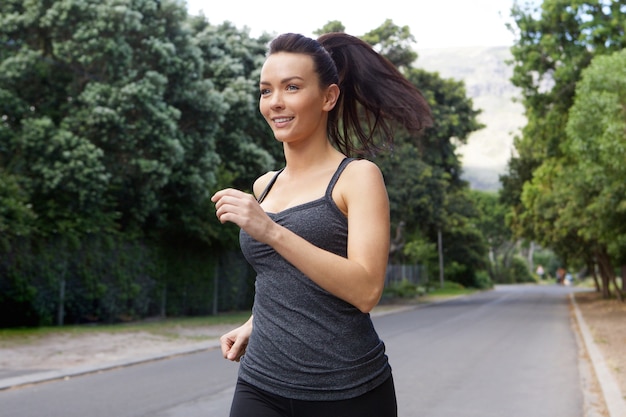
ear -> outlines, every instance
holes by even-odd
[[[326,90],[325,95],[324,107],[322,108],[326,111],[331,111],[335,106],[339,97],[340,93],[339,87],[335,84],[331,84]]]

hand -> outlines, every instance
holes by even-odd
[[[232,361],[239,362],[242,356],[244,355],[252,329],[252,319],[251,319],[243,325],[227,333],[220,338],[221,349],[224,358]]]
[[[216,209],[216,215],[222,224],[228,221],[236,224],[256,240],[263,242],[269,230],[275,224],[267,215],[253,196],[247,193],[230,188],[219,191],[212,196],[211,201],[215,203]]]

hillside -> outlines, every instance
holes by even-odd
[[[471,184],[472,188],[486,190],[494,190],[500,187],[498,176],[504,172],[509,158],[513,150],[513,137],[525,123],[522,104],[514,102],[514,98],[518,96],[518,91],[509,81],[513,70],[505,61],[510,58],[509,47],[477,47],[473,48],[451,48],[418,50],[419,57],[415,66],[431,71],[437,72],[443,77],[464,81],[468,95],[472,98],[475,108],[483,110],[478,120],[484,124],[485,128],[470,135],[467,144],[458,148],[463,164],[464,176]]]

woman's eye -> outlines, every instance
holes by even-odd
[[[260,91],[260,95],[263,96],[269,94],[270,90],[268,89],[261,89]]]
[[[287,90],[292,91],[298,90],[299,89],[298,86],[291,84],[287,86]]]

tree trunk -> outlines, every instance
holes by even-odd
[[[534,259],[534,254],[535,244],[532,240],[529,247],[527,259],[530,272],[535,271],[534,262],[533,257]]]
[[[617,300],[624,303],[624,300],[622,292],[620,287],[617,281],[617,278],[615,274],[612,274],[612,281],[614,285]]]
[[[613,273],[611,264],[610,259],[604,248],[597,251],[596,256],[600,273],[602,279],[603,287],[603,298],[608,300],[611,296],[610,283],[613,279],[612,278]]]
[[[595,263],[591,262],[589,262],[587,267],[591,274],[593,278],[595,284],[596,292],[601,292],[602,290],[601,286],[596,273],[596,267]]]

